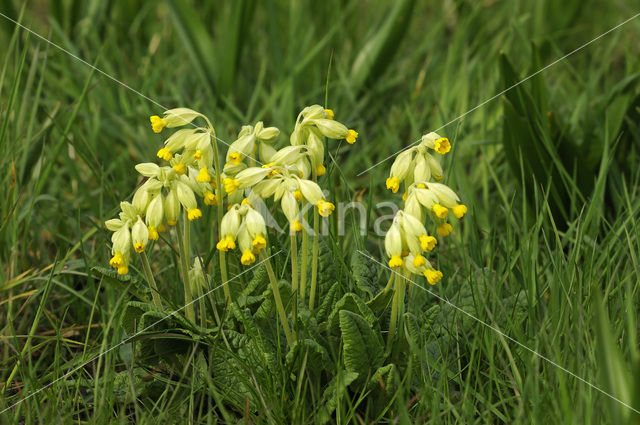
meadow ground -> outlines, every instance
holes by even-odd
[[[615,424],[638,423],[640,416],[640,350],[638,345],[640,168],[640,18],[634,2],[597,0],[481,1],[229,1],[204,3],[188,1],[4,1],[0,6],[0,208],[0,423],[306,423]],[[148,116],[163,113],[161,105],[193,108],[211,117],[219,139],[234,141],[241,126],[261,120],[282,130],[277,147],[284,146],[300,109],[313,103],[334,109],[337,119],[360,132],[356,145],[329,140],[326,149],[327,174],[319,181],[336,205],[355,201],[365,205],[365,217],[347,212],[344,232],[335,213],[320,243],[318,307],[312,312],[301,304],[297,343],[284,342],[263,265],[248,271],[231,255],[233,305],[227,306],[217,289],[211,303],[197,305],[206,321],[195,324],[177,314],[128,340],[140,327],[184,304],[176,250],[170,240],[153,247],[152,266],[167,311],[151,310],[141,264],[133,262],[129,281],[109,272],[110,235],[104,226],[141,181],[133,166],[153,159],[163,139],[151,132]],[[401,196],[384,188],[393,158],[376,165],[433,129],[452,140],[452,151],[444,157],[445,179],[470,210],[430,258],[445,277],[432,287],[422,277],[410,285],[396,336],[387,348],[391,299],[382,291],[390,276],[377,219],[389,213],[388,203],[401,204]],[[192,245],[210,274],[209,288],[222,285],[216,266],[214,213],[210,208],[191,230]],[[286,235],[271,235],[270,248],[288,309],[291,303],[288,283],[291,254]],[[12,19],[45,38],[17,26]]]

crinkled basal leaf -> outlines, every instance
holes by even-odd
[[[397,390],[397,368],[394,363],[390,363],[377,369],[367,387],[372,391],[381,390],[388,396],[393,396]]]
[[[329,382],[323,394],[324,405],[319,410],[318,415],[314,418],[315,422],[321,425],[325,424],[331,420],[331,415],[335,410],[338,403],[346,391],[348,386],[358,378],[358,373],[339,371],[337,375]]]
[[[372,259],[367,256],[362,255],[358,252],[354,251],[351,257],[351,270],[357,286],[360,290],[368,294],[370,300],[381,288],[377,279],[379,268],[378,264],[373,261]]]
[[[391,305],[392,300],[393,296],[393,291],[389,290],[390,291],[381,291],[373,298],[367,302],[367,305],[372,311],[377,312],[382,311],[388,309]]]
[[[251,295],[256,291],[264,291],[268,283],[268,276],[265,265],[263,264],[255,269],[253,276],[239,295],[237,302],[240,306],[249,305],[250,303],[254,303],[261,299],[259,297],[252,297]]]
[[[322,299],[330,288],[332,284],[336,281],[336,265],[331,248],[330,248],[325,239],[321,237],[319,240],[318,249],[317,290],[316,299]],[[309,259],[309,270],[311,270],[311,259]],[[307,282],[310,283],[310,274]],[[310,247],[313,243],[309,243]]]
[[[334,304],[338,298],[340,289],[340,283],[336,281],[331,287],[327,293],[322,299],[322,302],[316,312],[316,316],[318,321],[320,322],[324,321],[332,310]]]
[[[263,292],[264,300],[254,315],[254,318],[259,321],[268,320],[274,320],[276,310],[274,296],[270,286]],[[289,308],[291,300],[291,284],[283,280],[278,282],[278,286],[282,301],[285,309]]]
[[[328,366],[333,366],[329,360],[329,356],[325,348],[312,339],[296,340],[286,356],[286,364],[290,369],[296,361],[302,361],[306,355],[307,357],[306,364],[308,368],[314,371],[329,370]]]
[[[232,311],[237,321],[243,326],[245,331],[244,333],[248,338],[243,340],[239,347],[254,347],[256,356],[257,356],[262,358],[260,363],[262,364],[266,363],[271,373],[276,373],[277,367],[277,356],[275,348],[264,336],[262,331],[258,327],[249,309],[241,309],[236,305],[232,303]]]
[[[382,365],[384,359],[383,344],[380,336],[371,327],[370,323],[361,316],[350,311],[342,310],[339,315],[340,328],[342,332],[343,358],[346,370],[350,372],[355,372],[359,374],[361,380],[369,376]]]
[[[337,330],[339,319],[339,313],[344,310],[352,312],[361,316],[366,320],[369,325],[376,323],[376,317],[375,315],[362,299],[353,293],[346,293],[341,299],[336,302],[330,315],[329,316],[327,324],[330,330]]]
[[[136,297],[139,301],[148,302],[150,299],[150,291],[146,284],[144,284],[134,276],[130,275],[118,275],[115,269],[100,267],[93,267],[91,270],[94,276],[103,278],[106,284],[116,289],[120,293],[125,291]]]

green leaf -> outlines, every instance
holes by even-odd
[[[315,422],[322,425],[330,421],[332,413],[334,412],[340,400],[347,390],[347,387],[359,377],[358,373],[339,371],[328,384],[323,394],[324,405],[319,410],[317,417],[315,418]]]
[[[376,316],[373,312],[360,297],[353,293],[347,293],[339,300],[334,304],[333,309],[328,319],[328,325],[330,330],[337,330],[339,319],[339,315],[341,311],[348,311],[359,315],[365,319],[370,326],[377,322]]]
[[[316,317],[319,322],[321,322],[327,318],[335,303],[338,298],[341,285],[339,282],[335,282],[330,288],[326,295],[322,299],[322,303],[316,311]]]
[[[371,327],[370,323],[361,316],[347,310],[343,310],[339,312],[340,324],[340,328],[342,332],[343,356],[345,367],[348,372],[354,372],[359,374],[360,380],[369,376],[382,365],[384,358],[383,344],[379,334],[375,333]]]
[[[142,283],[139,279],[131,275],[118,275],[116,271],[109,268],[96,266],[92,268],[91,271],[94,276],[98,278],[103,278],[104,282],[115,289],[119,292],[128,292],[137,298],[141,301],[146,302],[150,302],[150,291],[147,285]]]
[[[295,341],[286,356],[286,363],[287,367],[292,368],[296,361],[301,360],[307,355],[307,365],[310,365],[314,371],[329,370],[330,363],[329,356],[325,348],[312,339],[304,339]]]
[[[353,251],[351,258],[351,267],[353,276],[357,286],[360,290],[367,293],[370,299],[381,289],[377,279],[378,272],[379,268],[377,263],[372,259],[366,256],[362,255],[356,251]]]
[[[398,389],[398,370],[395,364],[391,363],[377,369],[372,378],[368,386],[371,391],[380,390],[387,396],[393,396]]]

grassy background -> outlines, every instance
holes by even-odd
[[[369,198],[373,204],[394,198],[383,188],[389,161],[356,178],[359,173],[431,130],[442,126],[502,90],[508,80],[505,57],[520,78],[567,53],[638,12],[629,2],[587,1],[364,1],[226,1],[205,5],[176,1],[32,1],[24,3],[4,0],[1,11],[166,107],[189,106],[212,117],[219,137],[230,142],[242,124],[263,120],[288,132],[301,106],[327,102],[340,120],[361,133],[355,146],[328,145],[347,181],[337,178],[333,199]],[[446,180],[470,207],[470,216],[436,257],[446,277],[434,290],[455,302],[470,293],[462,307],[573,372],[639,409],[638,292],[640,285],[638,229],[638,96],[639,18],[546,71],[509,97],[500,97],[439,131],[453,140],[454,150],[444,163],[450,173]],[[150,132],[147,116],[162,109],[0,17],[2,53],[0,84],[0,383],[13,379],[0,401],[2,409],[122,339],[117,317],[126,296],[91,275],[90,268],[108,262],[108,236],[101,225],[132,192],[138,180],[132,166],[153,157],[161,139]],[[439,364],[429,364],[437,373],[423,376],[420,390],[401,381],[384,420],[447,423],[639,423],[632,411],[485,327],[455,317]],[[211,380],[217,408],[210,411],[186,411],[182,392],[190,381],[177,375],[163,379],[164,391],[154,404],[134,397],[133,360],[126,361],[118,349],[1,416],[1,423],[103,422],[113,418],[151,424],[164,416],[169,422],[239,420],[287,422],[313,421],[316,400],[311,379],[300,400],[260,387],[269,415],[248,413],[225,399],[225,387]],[[336,422],[373,422],[361,393],[348,393],[337,405]],[[517,154],[538,143],[545,148],[541,170],[533,170],[530,156]],[[176,274],[170,259],[162,266],[165,296],[181,290],[170,282]],[[117,372],[130,372],[121,398],[111,388]],[[381,240],[371,233],[365,245],[378,258]],[[416,289],[414,307],[438,301]],[[196,238],[202,247],[213,238],[211,229],[203,227]],[[354,238],[350,235],[337,241],[350,253]],[[410,353],[428,364],[424,349]],[[417,373],[408,367],[402,377]]]

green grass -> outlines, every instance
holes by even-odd
[[[241,306],[224,313],[231,350],[213,323],[206,332],[173,318],[133,344],[127,343],[80,368],[84,363],[131,335],[136,311],[124,307],[137,297],[91,269],[107,265],[110,243],[102,222],[117,213],[118,202],[131,196],[138,181],[133,165],[154,158],[161,139],[149,130],[148,115],[162,112],[157,106],[0,17],[0,170],[0,353],[0,410],[80,366],[78,371],[0,415],[0,423],[314,423],[324,418],[337,423],[551,423],[568,424],[639,423],[633,411],[414,286],[407,298],[407,313],[399,342],[386,362],[395,366],[378,380],[361,376],[350,384],[339,327],[350,313],[338,313],[326,327],[306,321],[307,342],[287,356],[285,345],[273,345],[273,315],[249,318]],[[361,133],[354,147],[329,141],[329,150],[339,165],[324,181],[334,201],[364,200],[375,214],[389,214],[375,204],[400,198],[383,189],[390,161],[356,178],[360,172],[500,92],[510,78],[520,79],[639,12],[630,4],[601,1],[503,1],[383,2],[339,2],[229,1],[207,6],[189,6],[192,2],[71,2],[53,1],[0,2],[1,11],[166,107],[189,106],[212,117],[219,138],[231,142],[242,124],[263,120],[288,134],[301,107],[326,101],[340,120]],[[640,174],[637,169],[640,144],[638,18],[529,81],[439,131],[453,141],[453,152],[445,157],[446,183],[459,193],[471,212],[434,257],[446,278],[430,290],[640,411],[640,351],[638,347]],[[350,292],[367,301],[387,283],[389,271],[357,255],[357,247],[385,262],[381,239],[372,232],[372,215],[367,238],[333,233],[323,244],[322,295],[336,282],[340,297]],[[154,269],[163,297],[179,308],[182,299],[175,249],[154,251]],[[191,234],[205,261],[214,240],[214,229],[201,223]],[[389,309],[379,309],[371,328],[385,337]],[[274,257],[277,274],[286,278],[286,251]],[[252,271],[231,283],[236,292],[252,283]],[[504,57],[512,64],[515,76],[505,76]],[[141,268],[131,274],[143,281]],[[213,272],[211,287],[221,283]]]

